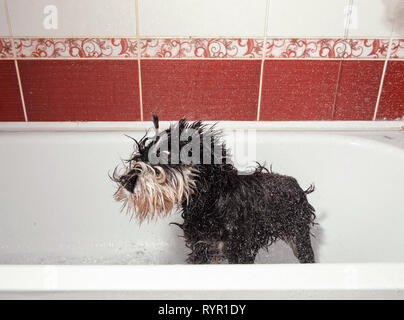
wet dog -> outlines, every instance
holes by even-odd
[[[277,240],[282,240],[289,244],[300,263],[315,263],[309,232],[314,224],[315,215],[313,207],[309,203],[306,196],[315,189],[311,186],[306,190],[302,189],[294,178],[274,173],[258,163],[250,172],[240,174],[231,161],[229,151],[223,140],[221,131],[200,121],[189,122],[183,119],[160,132],[158,118],[153,115],[154,132],[150,137],[148,132],[140,141],[135,140],[134,151],[130,159],[125,160],[123,171],[115,169],[111,178],[116,182],[118,188],[114,196],[117,201],[122,201],[124,207],[140,221],[146,221],[169,214],[175,207],[182,210],[183,224],[177,224],[183,231],[186,244],[191,251],[187,261],[196,264],[215,263],[225,259],[230,263],[254,263],[256,255],[261,248],[266,248]]]

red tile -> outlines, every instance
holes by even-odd
[[[28,118],[31,121],[123,121],[140,119],[137,61],[108,60],[62,61],[51,60],[41,61],[28,60],[20,62],[20,71]]]
[[[20,94],[14,61],[10,60],[0,61],[0,121],[25,121],[21,100],[21,96]]]
[[[184,116],[190,119],[215,120],[255,120],[257,111],[261,61],[230,60],[226,61],[212,60],[143,60],[141,65],[142,75],[142,82],[143,104],[145,119],[150,119],[152,113],[156,113],[162,120],[177,120]]]
[[[389,61],[387,66],[383,85],[382,92],[378,108],[377,119],[389,119],[387,120],[402,119],[404,116],[404,61]]]
[[[334,120],[372,120],[373,118],[375,108],[383,69],[384,61],[353,61],[343,61],[341,71],[335,110]]]
[[[260,120],[288,121],[297,120],[330,120],[332,116],[332,111],[337,79],[339,62],[335,60],[331,61],[303,60],[266,60],[264,66],[261,105]]]

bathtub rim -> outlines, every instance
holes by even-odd
[[[254,129],[262,131],[287,131],[285,132],[295,131],[299,132],[304,131],[333,131],[338,132],[345,131],[349,132],[366,131],[404,131],[404,120],[394,120],[390,121],[206,121],[207,124],[213,124],[218,123],[222,129],[226,130],[239,129]],[[111,132],[134,131],[144,131],[152,126],[152,121],[120,121],[114,122],[92,121],[86,122],[2,122],[0,125],[0,132],[67,132],[73,132],[77,131],[84,132]],[[175,123],[175,121],[160,121],[160,127],[168,127],[170,123]]]
[[[400,139],[404,136],[404,121],[395,121],[279,121],[205,121],[209,125],[217,124],[219,129],[223,130],[224,135],[245,130],[254,130],[259,133],[267,133],[283,135],[288,134],[306,136],[311,136],[321,140],[335,139],[345,143],[356,142],[362,144],[370,145],[369,143],[395,149],[404,150],[404,139]],[[136,133],[143,134],[154,125],[149,121],[135,121],[133,122],[12,122],[0,123],[0,135],[39,134],[100,134],[111,134],[118,133],[131,135]],[[160,121],[160,128],[168,128],[170,124],[175,123],[175,121]]]
[[[389,290],[404,292],[404,263],[325,263],[308,265],[295,264],[251,265],[0,265],[0,292],[29,292],[116,291],[207,291],[253,291],[257,292],[276,291],[304,291]]]

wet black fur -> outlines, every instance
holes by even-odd
[[[277,174],[258,164],[250,174],[240,175],[229,160],[229,153],[221,138],[221,131],[206,125],[199,121],[191,122],[182,119],[177,123],[180,133],[189,128],[198,130],[199,134],[209,136],[212,149],[211,160],[216,159],[216,164],[192,164],[187,163],[159,165],[169,174],[172,169],[180,171],[186,166],[191,165],[199,171],[196,181],[196,187],[188,202],[182,202],[182,212],[183,224],[177,224],[182,228],[187,247],[191,249],[188,260],[189,263],[201,264],[217,262],[219,258],[225,258],[230,263],[253,263],[259,249],[266,248],[274,242],[280,239],[290,244],[301,263],[311,263],[315,261],[310,239],[310,230],[314,223],[315,216],[313,207],[309,204],[306,195],[315,189],[311,187],[304,191],[293,177]],[[129,162],[143,161],[148,162],[148,151],[159,141],[160,137],[148,138],[144,137],[139,142],[135,141],[135,151]],[[213,154],[214,146],[221,146],[221,152]],[[170,128],[165,131],[169,140],[171,140]],[[155,117],[153,121],[158,128],[158,121]],[[187,142],[180,142],[181,149]],[[171,141],[167,151],[171,151]],[[125,177],[121,177],[122,182],[126,182]],[[203,149],[201,145],[201,158]]]

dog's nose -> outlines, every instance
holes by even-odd
[[[135,187],[137,179],[138,176],[136,175],[132,175],[124,184],[124,188],[128,191],[132,193],[133,193],[133,191]]]

